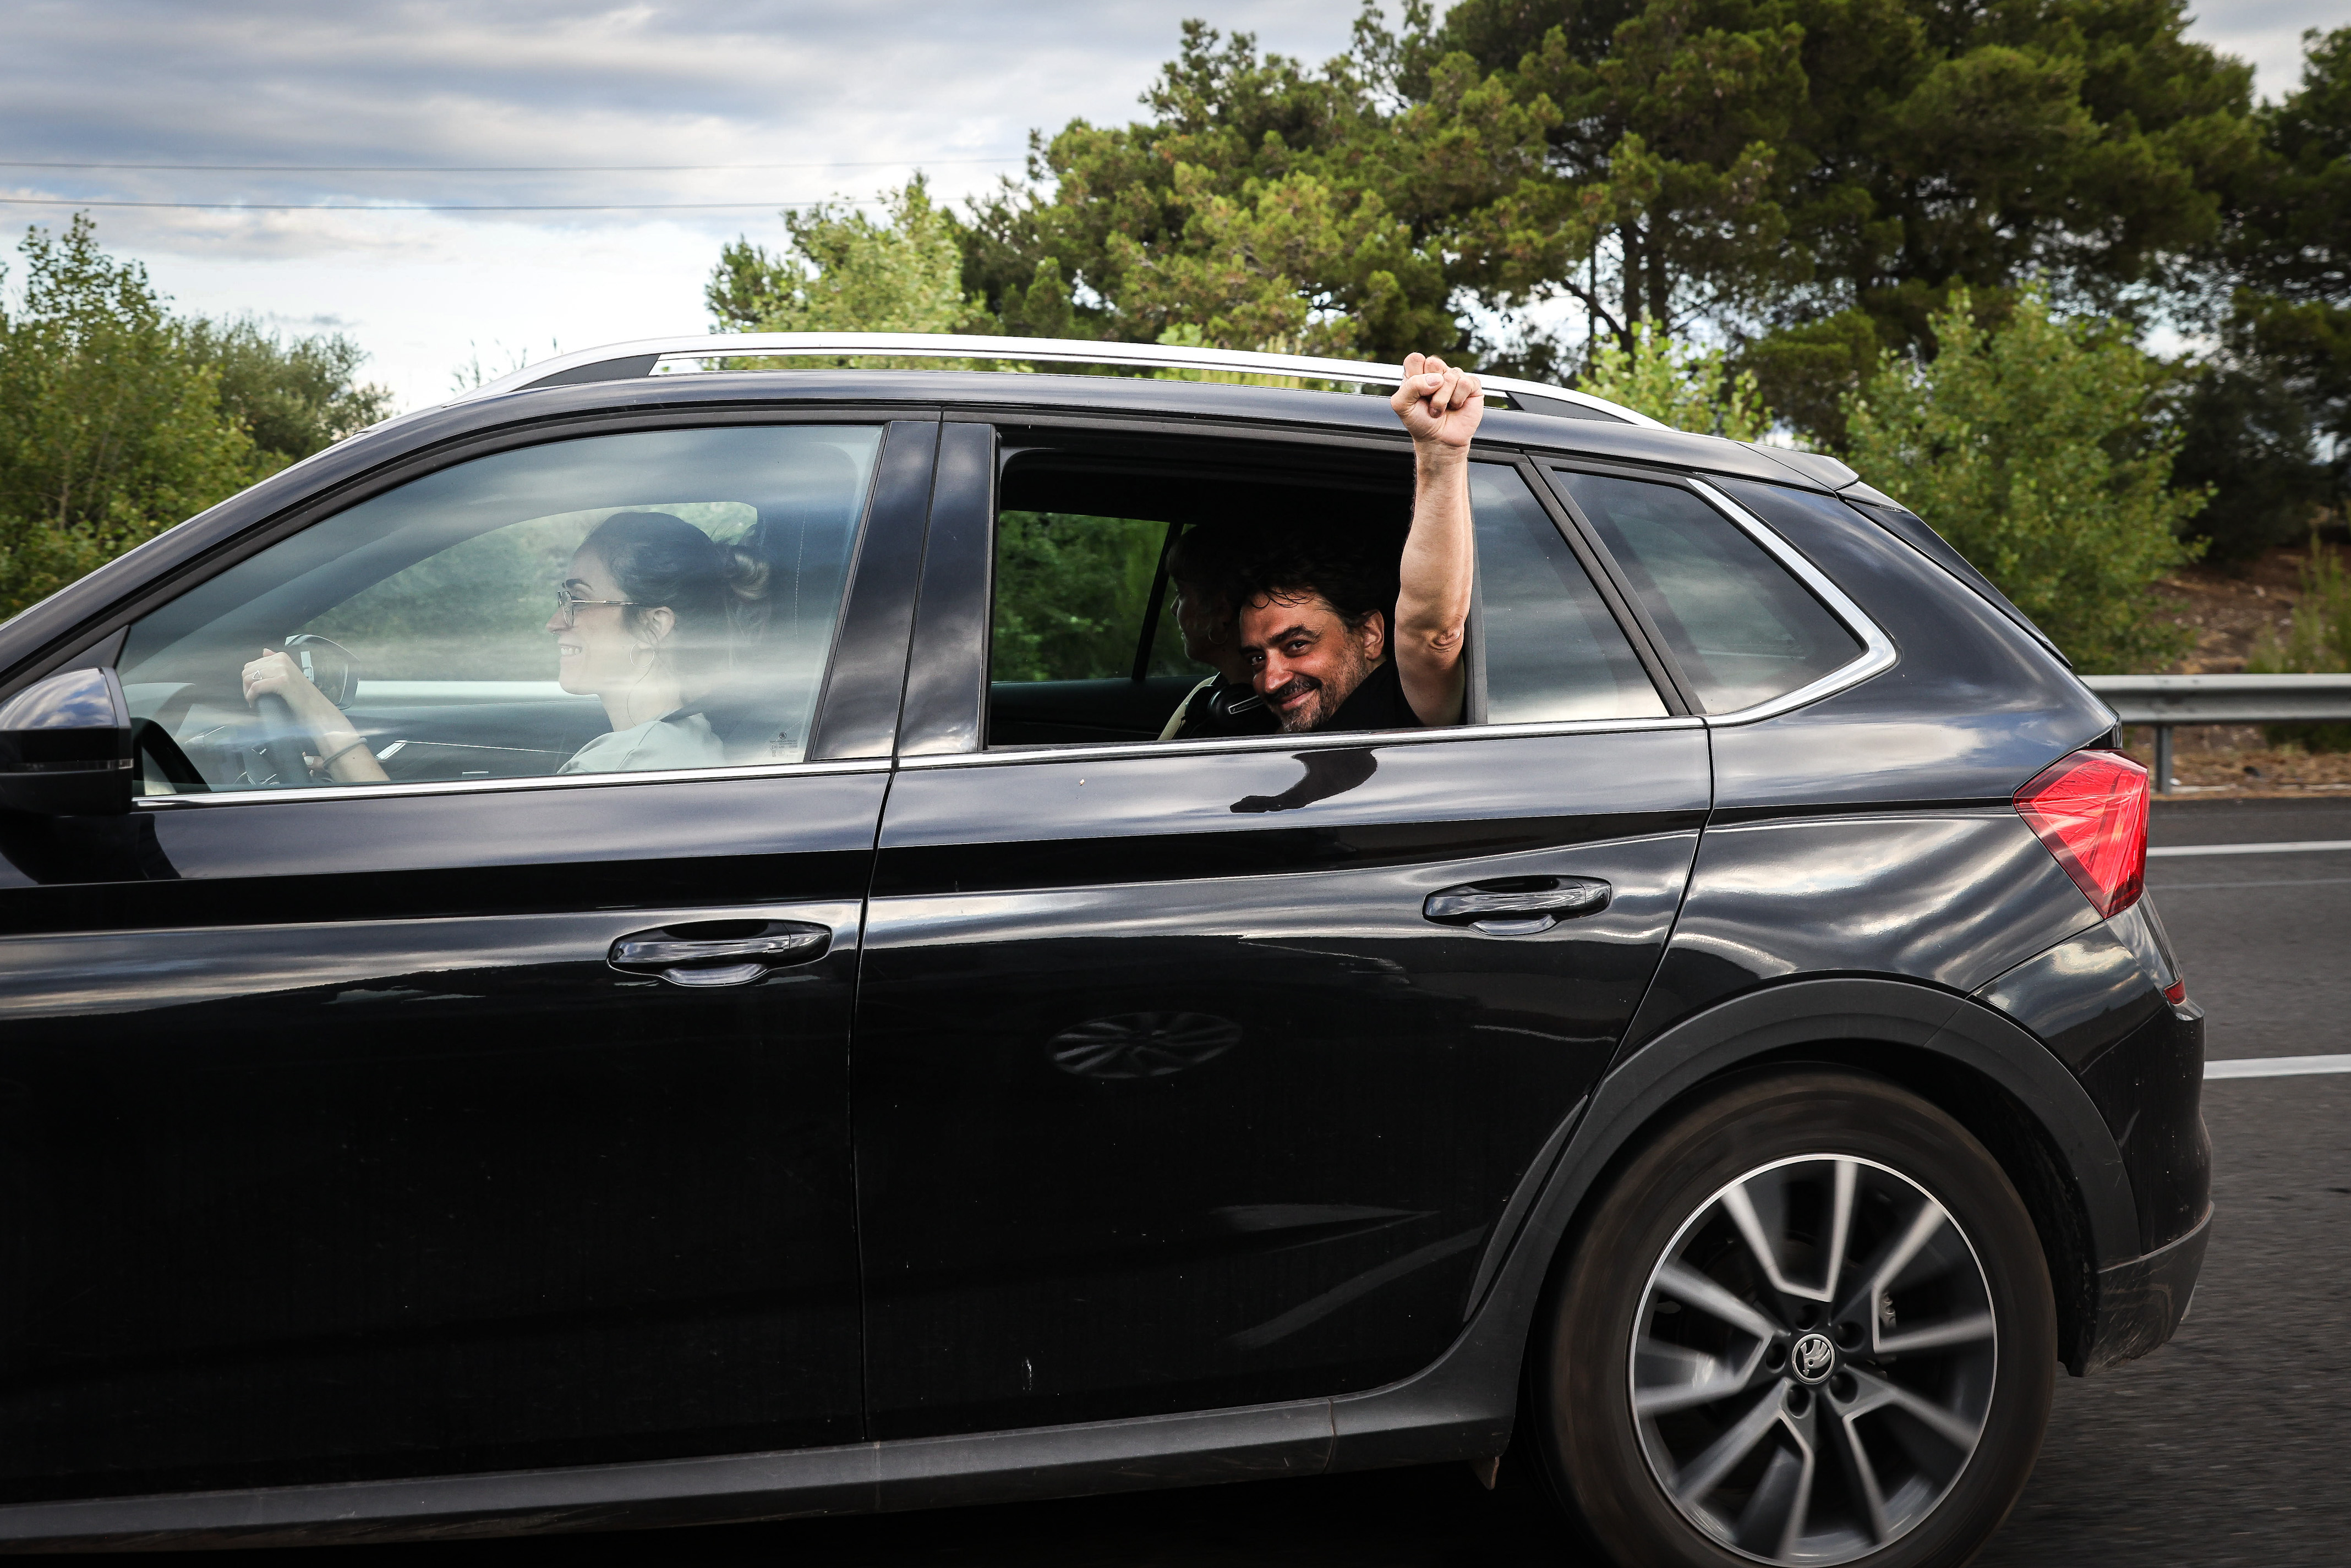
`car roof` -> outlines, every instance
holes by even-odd
[[[629,379],[660,373],[664,367],[749,358],[930,359],[984,361],[1025,369],[1039,364],[1073,364],[1198,378],[1251,375],[1290,381],[1323,381],[1352,389],[1397,386],[1405,374],[1401,365],[1262,351],[1242,351],[1195,346],[1022,337],[874,332],[714,333],[621,343],[557,356],[459,395],[456,402],[535,387]],[[1659,422],[1629,408],[1572,389],[1507,377],[1482,376],[1487,389],[1523,410],[1655,427]]]
[[[1101,419],[1123,427],[1236,434],[1338,435],[1401,443],[1405,437],[1384,397],[1205,381],[1024,371],[863,369],[787,369],[647,375],[480,391],[386,421],[312,455],[162,534],[14,618],[0,650],[0,680],[47,659],[80,634],[71,629],[112,601],[291,507],[313,506],[393,464],[403,468],[438,448],[466,448],[484,437],[506,440],[539,426],[554,440],[586,433],[580,422],[705,411],[735,418],[755,408],[878,419],[948,416],[1011,421]],[[1489,409],[1478,440],[1489,449],[1726,474],[1817,491],[1837,488],[1763,447],[1615,420]]]
[[[389,421],[361,434],[370,438],[399,431],[423,441],[509,421],[601,410],[768,403],[886,409],[894,406],[936,408],[1002,420],[1094,415],[1217,425],[1243,424],[1270,431],[1344,432],[1400,440],[1403,434],[1384,396],[1207,381],[1023,370],[792,369],[642,375],[614,379],[569,379],[475,393]],[[1834,460],[1668,429],[1656,423],[1489,408],[1480,427],[1481,443],[1729,474],[1833,493],[1855,477]]]

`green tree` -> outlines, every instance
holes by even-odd
[[[2168,661],[2184,648],[2183,630],[2147,616],[2147,587],[2196,552],[2177,536],[2207,498],[2168,486],[2179,434],[2149,421],[2164,372],[2113,320],[2067,321],[2053,314],[2043,290],[2028,285],[2004,314],[1984,320],[1963,288],[1927,324],[1940,349],[1935,357],[1889,355],[1846,410],[1855,466],[1929,521],[2045,630],[2084,670],[2112,670]]]
[[[222,412],[245,426],[259,452],[281,465],[307,457],[391,415],[392,394],[387,387],[360,384],[355,377],[368,356],[354,341],[340,334],[287,338],[249,317],[218,320],[197,318],[180,325],[181,338],[191,359],[216,372]]]
[[[0,300],[0,615],[13,614],[138,543],[249,483],[266,463],[250,433],[221,408],[221,371],[194,358],[140,265],[106,255],[87,216],[78,216],[61,237],[36,227],[19,245],[25,276],[13,306]]]
[[[1029,333],[1073,328],[1081,335],[1153,342],[1173,328],[1196,328],[1207,346],[1249,348],[1272,345],[1321,352],[1395,357],[1413,348],[1451,348],[1463,339],[1449,302],[1454,287],[1435,220],[1465,195],[1446,190],[1431,161],[1454,160],[1453,172],[1472,187],[1488,180],[1492,139],[1510,140],[1527,166],[1541,164],[1540,124],[1496,93],[1445,100],[1448,121],[1400,141],[1352,55],[1312,67],[1280,54],[1259,55],[1251,35],[1223,36],[1198,21],[1185,22],[1178,53],[1143,97],[1154,118],[1119,129],[1073,121],[1052,139],[1032,138],[1031,179],[977,204],[965,236],[965,282],[1005,330]]]
[[[390,390],[354,381],[364,352],[340,335],[285,338],[249,318],[217,321],[173,317],[138,263],[108,255],[85,213],[59,235],[35,227],[18,246],[24,276],[12,302],[0,298],[0,616],[12,614],[185,516],[388,415]]]
[[[2337,551],[2315,544],[2301,575],[2301,597],[2293,612],[2286,635],[2280,637],[2274,628],[2264,623],[2247,662],[2248,671],[2258,673],[2351,673],[2351,579]],[[2267,725],[2264,737],[2270,744],[2295,743],[2314,751],[2351,751],[2351,722]]]
[[[2339,502],[2351,482],[2351,27],[2305,35],[2304,73],[2299,89],[2258,115],[2264,156],[2239,184],[2225,247],[2236,281],[2229,334],[2232,341],[2279,378],[2333,447],[2332,487]]]
[[[1758,440],[1772,424],[1771,411],[1763,407],[1752,372],[1728,369],[1723,352],[1677,341],[1646,321],[1636,327],[1631,350],[1604,340],[1593,353],[1592,365],[1579,383],[1582,389],[1654,418],[1676,429],[1721,436],[1742,441]]]
[[[777,254],[743,238],[726,245],[705,291],[717,330],[734,332],[841,331],[954,332],[974,323],[977,315],[961,290],[962,254],[955,218],[931,200],[925,180],[919,173],[902,189],[886,196],[886,214],[878,220],[848,202],[831,202],[782,215],[788,244]]]
[[[2172,263],[2219,233],[2220,193],[2252,157],[2249,67],[2187,39],[2183,0],[2070,0],[1955,6],[1932,0],[1465,0],[1400,47],[1421,68],[1453,50],[1558,109],[1551,167],[1555,179],[1614,214],[1583,258],[1551,257],[1519,286],[1580,300],[1595,327],[1625,341],[1638,319],[1676,330],[1695,317],[1747,342],[1767,399],[1804,428],[1837,439],[1840,401],[1887,348],[1923,342],[1928,317],[1955,285],[1983,297],[2042,275],[2064,301],[2109,310],[2142,304],[2178,280]]]
[[[2302,390],[2276,358],[2252,352],[2227,352],[2186,367],[2175,411],[2181,440],[2172,472],[2174,488],[2208,491],[2212,500],[2189,525],[2206,545],[2207,558],[2220,564],[2237,564],[2304,536],[2331,488],[2329,472],[2314,452],[2315,426]]]
[[[2192,283],[2186,262],[2220,234],[2220,194],[2255,156],[2248,67],[2187,39],[2184,0],[2065,0],[1955,5],[1938,0],[1459,0],[1438,20],[1426,0],[1409,0],[1395,29],[1367,5],[1347,52],[1313,68],[1194,21],[1144,100],[1150,118],[1118,128],[1077,121],[1034,144],[1029,177],[978,204],[963,234],[964,283],[1008,332],[1073,331],[1145,341],[1185,325],[1222,344],[1290,343],[1392,358],[1412,348],[1451,348],[1489,368],[1549,374],[1578,359],[1575,326],[1631,353],[1642,323],[1679,337],[1696,325],[1739,348],[1772,408],[1833,443],[1842,440],[1842,404],[1887,348],[1927,348],[1928,318],[1956,286],[1989,300],[2042,275],[2067,308],[2145,312]],[[1565,305],[1569,327],[1540,330]]]
[[[1754,316],[1782,289],[1810,276],[1804,251],[1789,244],[1791,213],[1784,154],[1805,98],[1804,29],[1793,6],[1663,0],[1648,5],[1472,4],[1448,13],[1444,26],[1403,42],[1403,61],[1424,62],[1431,88],[1449,73],[1483,69],[1517,100],[1550,109],[1545,189],[1530,190],[1522,203],[1563,244],[1489,245],[1479,282],[1499,300],[1562,293],[1582,303],[1594,327],[1629,352],[1639,323],[1673,334],[1698,317],[1724,323]],[[1561,221],[1581,209],[1603,221],[1584,225]],[[1406,91],[1417,88],[1418,72],[1405,65]]]

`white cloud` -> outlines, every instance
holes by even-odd
[[[1259,34],[1263,46],[1319,59],[1344,47],[1352,9],[1339,0],[1036,0],[1019,6],[818,5],[810,0],[734,0],[583,6],[544,0],[364,0],[327,7],[288,0],[20,0],[0,16],[0,144],[22,158],[124,162],[435,165],[798,164],[810,167],[592,174],[286,172],[0,169],[0,193],[57,202],[1,209],[28,221],[60,223],[81,200],[329,203],[752,202],[739,212],[481,213],[93,209],[109,248],[141,257],[184,309],[252,313],[288,324],[335,319],[375,356],[367,373],[393,386],[404,407],[440,400],[475,344],[487,365],[502,345],[544,358],[551,339],[570,348],[706,326],[699,291],[721,242],[739,233],[775,238],[774,203],[870,194],[923,167],[949,199],[977,192],[1018,168],[1029,129],[1129,117],[1188,14]]]
[[[2330,30],[2351,23],[2351,9],[2340,0],[2208,0],[2189,28],[2189,36],[2252,63],[2256,69],[2256,94],[2271,99],[2293,91],[2300,83],[2302,66],[2301,34],[2307,29]]]
[[[125,162],[433,165],[795,164],[811,167],[593,174],[286,172],[0,168],[0,192],[57,204],[0,207],[0,218],[61,223],[77,199],[323,203],[754,202],[740,212],[479,213],[94,209],[106,244],[143,260],[185,309],[255,312],[298,331],[335,321],[375,355],[368,373],[393,386],[404,407],[439,400],[473,350],[567,348],[705,327],[700,286],[722,241],[738,233],[776,237],[772,203],[871,193],[924,166],[947,198],[974,194],[1016,169],[1030,129],[1133,119],[1138,95],[1175,50],[1183,16],[1258,33],[1262,47],[1320,60],[1346,45],[1349,0],[1029,0],[1020,5],[815,4],[813,0],[705,0],[584,5],[548,0],[16,0],[0,13],[0,145],[17,158]],[[2232,0],[2209,5],[2195,35],[2257,62],[2264,92],[2286,91],[2298,77],[2300,29],[2340,24],[2343,0]]]

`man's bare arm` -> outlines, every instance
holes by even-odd
[[[1470,607],[1475,550],[1468,486],[1468,449],[1483,411],[1483,389],[1477,377],[1446,366],[1437,357],[1412,354],[1405,361],[1405,379],[1392,399],[1392,407],[1415,440],[1416,494],[1413,522],[1401,561],[1394,651],[1403,693],[1422,722],[1436,725],[1461,722],[1464,709],[1466,625]]]

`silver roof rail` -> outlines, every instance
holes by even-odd
[[[1404,375],[1400,365],[1204,348],[1034,337],[896,333],[810,333],[707,334],[641,340],[568,353],[530,366],[450,400],[455,404],[531,388],[632,379],[652,374],[662,361],[737,357],[861,357],[976,358],[1244,373],[1370,384],[1395,384]],[[1510,378],[1481,377],[1484,388],[1531,411],[1611,421],[1663,429],[1658,421],[1571,389]]]

